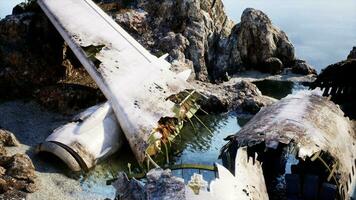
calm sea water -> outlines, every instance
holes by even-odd
[[[266,0],[223,0],[227,13],[236,23],[240,21],[241,15],[244,9],[250,7],[262,10],[269,16],[273,23],[286,32],[296,49],[297,57],[307,60],[311,64],[319,71],[328,65],[345,59],[353,46],[356,46],[356,0]]]

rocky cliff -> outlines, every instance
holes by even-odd
[[[228,79],[229,75],[238,73],[248,69],[257,69],[265,72],[279,73],[286,68],[291,68],[295,72],[305,74],[316,73],[305,61],[295,59],[294,48],[285,33],[274,26],[269,18],[261,11],[253,9],[247,9],[243,12],[240,24],[235,24],[226,16],[222,0],[181,0],[177,1],[163,0],[156,1],[148,0],[140,0],[132,1],[126,0],[118,1],[108,0],[96,2],[104,9],[121,25],[143,45],[158,57],[168,52],[168,59],[172,64],[172,70],[178,72],[188,69],[192,69],[191,81],[197,80],[207,83],[219,83]],[[66,44],[39,8],[33,2],[29,4],[21,4],[14,9],[13,14],[0,21],[0,92],[6,96],[34,96],[43,104],[58,110],[64,110],[69,105],[76,108],[85,108],[104,100],[103,96]],[[206,84],[212,87],[204,87],[205,91],[224,86]],[[230,90],[228,96],[236,96],[238,91]],[[225,105],[229,108],[234,108],[234,105]],[[224,105],[225,99],[220,98]],[[216,97],[221,96],[219,91]]]
[[[285,68],[292,68],[293,72],[304,74],[316,74],[315,70],[304,61],[295,59],[295,51],[293,46],[285,33],[273,25],[270,19],[261,11],[249,8],[244,11],[241,17],[241,22],[237,24],[230,20],[225,13],[223,4],[221,0],[186,0],[174,1],[166,0],[154,1],[142,0],[134,2],[125,6],[119,7],[118,11],[111,13],[117,22],[121,25],[145,46],[158,55],[165,53],[169,53],[169,58],[172,63],[175,70],[179,71],[185,68],[189,68],[194,69],[196,79],[203,81],[209,81],[223,80],[227,74],[234,74],[247,69],[256,69],[270,73],[279,73]]]

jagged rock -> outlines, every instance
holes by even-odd
[[[37,185],[36,180],[35,169],[32,162],[28,156],[24,154],[16,154],[12,156],[6,156],[5,154],[0,156],[0,199],[17,199],[26,197],[26,191],[31,193],[37,191]]]
[[[165,53],[169,53],[171,62],[173,63],[173,68],[182,71],[178,69],[181,64],[185,68],[194,67],[195,77],[200,80],[207,81],[209,77],[214,79],[214,75],[215,71],[223,71],[219,68],[228,68],[224,66],[228,62],[217,62],[216,59],[218,53],[222,54],[225,49],[223,45],[226,43],[234,24],[225,14],[221,0],[214,1],[210,0],[205,0],[199,1],[195,0],[175,1],[166,0],[158,1],[140,0],[135,3],[131,4],[129,9],[122,9],[116,17],[117,21],[130,33],[147,48],[158,55]],[[143,32],[141,27],[145,27]]]
[[[294,48],[290,41],[285,33],[274,26],[268,16],[261,11],[251,8],[247,8],[243,13],[241,17],[241,22],[236,30],[238,37],[238,48],[240,52],[241,57],[244,63],[257,67],[262,65],[268,58],[275,57],[281,60],[283,64],[287,66],[294,60],[295,56]]]
[[[3,95],[2,98],[6,98],[19,97],[23,98],[27,96],[36,98],[37,102],[43,105],[47,108],[65,113],[71,113],[80,109],[92,106],[105,99],[95,83],[63,40],[59,34],[35,3],[26,4],[22,3],[14,8],[13,15],[8,16],[0,21],[0,91]]]
[[[23,13],[27,11],[26,10],[27,5],[26,7],[27,4],[23,2],[24,3],[21,3],[17,5],[13,8],[12,13],[14,15],[18,15]]]
[[[317,71],[310,65],[305,62],[307,61],[297,59],[294,62],[293,66],[292,64],[292,72],[298,74],[307,75],[312,74],[317,75]]]
[[[181,200],[185,199],[185,187],[184,180],[180,178],[176,177],[172,175],[170,170],[169,169],[165,170],[161,169],[153,169],[147,173],[147,183],[145,186],[145,188],[148,199],[152,199],[173,200]]]
[[[117,189],[116,199],[125,200],[139,200],[150,199],[173,200],[185,200],[185,187],[184,180],[180,178],[176,177],[172,175],[170,170],[165,170],[158,168],[150,170],[147,174],[147,183],[144,185],[140,182],[134,179],[128,180],[128,179],[125,173],[121,172],[118,174],[117,181],[112,184]]]
[[[257,113],[261,108],[274,102],[275,101],[270,98],[262,95],[258,88],[252,82],[243,81],[236,83],[232,84],[228,82],[220,84],[215,84],[199,82],[196,82],[195,86],[201,93],[208,97],[207,101],[201,102],[203,109],[209,112],[218,112],[233,111],[246,113],[253,114]]]
[[[7,175],[20,180],[26,180],[24,181],[34,182],[34,181],[36,177],[35,172],[35,168],[31,160],[27,155],[23,154],[15,154],[9,159],[7,164],[6,165],[6,173]]]
[[[0,143],[5,146],[20,146],[20,144],[16,138],[14,134],[6,130],[4,130],[0,128]]]
[[[61,64],[63,48],[62,50],[63,41],[59,35],[42,14],[37,12],[24,12],[20,14],[14,15],[10,15],[0,21],[0,80],[0,91],[7,96],[22,96],[31,95],[31,91],[36,87],[56,82],[64,75],[65,69]]]
[[[117,178],[117,179],[112,185],[115,187],[116,191],[116,196],[115,200],[143,200],[147,199],[145,193],[143,184],[135,179],[133,179],[129,180],[124,172],[119,172]]]
[[[356,59],[356,46],[354,47],[353,48],[350,52],[347,58],[348,59]]]

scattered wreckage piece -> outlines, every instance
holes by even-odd
[[[38,152],[47,152],[55,155],[63,161],[72,171],[87,171],[93,167],[99,162],[116,152],[123,145],[123,134],[112,109],[108,102],[103,104],[91,107],[74,117],[73,121],[54,130],[52,134],[46,139],[46,141],[40,144],[37,149]]]
[[[270,199],[279,199],[286,196],[289,197],[293,196],[306,198],[325,195],[330,196],[334,195],[339,199],[349,199],[355,189],[355,185],[356,177],[355,173],[356,161],[356,136],[352,124],[349,119],[344,117],[344,114],[339,107],[327,98],[321,96],[321,91],[301,91],[294,95],[290,95],[276,103],[268,107],[264,108],[254,117],[235,135],[228,137],[230,142],[223,147],[221,156],[224,164],[231,170],[235,169],[233,161],[236,154],[236,149],[246,147],[249,154],[254,153],[258,154],[257,160],[261,161],[268,192]],[[320,194],[319,192],[320,184],[321,186]]]
[[[204,199],[209,200],[214,200],[218,199],[225,200],[269,200],[263,173],[261,163],[257,161],[255,156],[248,155],[247,148],[239,148],[236,154],[237,154],[235,162],[235,173],[233,174],[226,168],[216,163],[217,168],[218,178],[214,179],[210,184],[208,191],[204,180],[200,176],[196,174],[192,176],[192,180],[188,184],[189,189],[186,189],[186,195],[187,199],[196,200]]]
[[[216,164],[216,168],[218,177],[209,184],[203,178],[202,174],[193,174],[193,175],[187,185],[184,185],[184,180],[180,178],[173,176],[170,169],[165,170],[158,168],[153,169],[147,173],[147,181],[144,183],[135,179],[136,178],[129,179],[125,173],[121,172],[119,173],[116,181],[112,185],[117,189],[116,198],[124,200],[155,199],[155,197],[159,197],[159,199],[173,199],[180,200],[184,199],[191,200],[214,200],[218,199],[223,200],[268,200],[268,197],[261,164],[253,157],[249,157],[246,148],[240,148],[237,153],[239,155],[236,159],[236,171],[235,175],[221,165]]]
[[[103,92],[113,109],[121,127],[140,165],[148,161],[155,162],[149,157],[162,150],[160,146],[175,136],[183,125],[183,120],[192,116],[199,110],[199,106],[196,102],[201,95],[191,89],[190,85],[168,69],[169,63],[162,58],[158,58],[152,55],[137,42],[96,5],[90,0],[79,1],[75,0],[39,0],[38,3],[88,72]]]
[[[353,77],[356,72],[356,59],[349,59],[344,61],[343,61],[330,65],[323,70],[318,76],[316,80],[312,83],[311,88],[313,89],[319,87],[323,92],[323,96],[331,96],[331,100],[340,105],[347,116],[353,119],[356,119],[356,104],[355,106],[356,98],[356,89],[355,87],[356,83],[356,79]]]

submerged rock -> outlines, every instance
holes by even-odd
[[[147,183],[144,185],[140,182],[135,179],[128,180],[126,174],[120,172],[117,180],[113,185],[117,190],[117,195],[116,199],[125,200],[138,200],[151,199],[174,200],[185,200],[185,187],[184,180],[180,178],[176,177],[172,175],[170,170],[165,170],[158,168],[150,170],[147,174]]]

